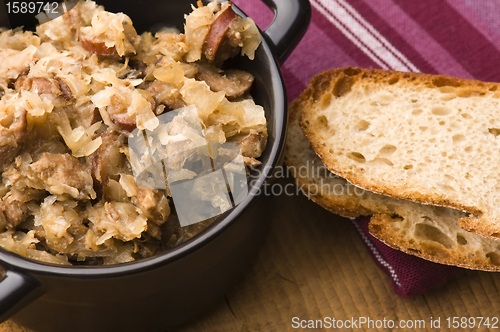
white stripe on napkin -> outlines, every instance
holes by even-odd
[[[345,0],[312,0],[311,4],[320,12],[358,47],[383,69],[389,69],[401,71],[406,71],[419,72],[418,68],[414,65],[370,24],[350,5]]]
[[[396,285],[401,288],[401,283],[398,275],[394,269],[382,256],[378,250],[374,245],[368,238],[364,232],[362,231],[357,222],[353,220],[352,223],[355,227],[365,243],[369,248],[372,252],[374,256],[381,265],[387,268],[389,272],[391,277]]]

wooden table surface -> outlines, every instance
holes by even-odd
[[[258,255],[240,281],[220,300],[194,320],[180,327],[174,332],[253,331],[291,331],[293,316],[303,320],[314,320],[332,317],[343,320],[365,317],[375,320],[425,320],[426,330],[446,330],[446,317],[498,317],[500,313],[500,274],[471,271],[466,271],[443,287],[414,298],[402,298],[393,293],[388,276],[375,265],[353,227],[349,222],[324,210],[301,195],[275,197],[277,213]],[[17,332],[26,330],[9,321],[0,325],[0,332]],[[431,319],[441,318],[441,329],[429,328]],[[325,327],[313,331],[327,331]]]

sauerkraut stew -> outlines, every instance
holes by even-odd
[[[260,36],[253,20],[236,16],[229,2],[204,5],[200,2],[186,18],[184,33],[167,28],[155,33],[137,33],[130,18],[122,13],[109,13],[92,1],[82,1],[63,16],[38,26],[35,33],[21,30],[3,30],[0,34],[0,246],[23,256],[50,263],[94,265],[123,263],[150,256],[162,250],[178,245],[203,230],[214,218],[182,227],[172,201],[172,187],[197,175],[185,162],[200,163],[199,155],[228,156],[233,153],[223,145],[229,143],[238,147],[242,166],[257,166],[267,140],[267,127],[263,109],[254,103],[249,94],[253,79],[251,74],[240,70],[224,68],[224,61],[235,56],[246,56],[251,59],[260,43]],[[221,212],[228,208],[227,198],[214,195],[208,181],[191,188],[192,195]],[[151,164],[152,150],[170,158],[157,163],[164,187],[138,180],[139,171]],[[141,137],[148,147],[129,149],[130,137]],[[191,153],[200,143],[203,138],[210,148]],[[169,116],[169,123],[160,120]],[[215,159],[209,159],[213,169]]]

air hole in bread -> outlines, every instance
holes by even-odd
[[[418,99],[411,99],[412,104],[413,103],[417,103],[418,101]]]
[[[356,162],[361,163],[365,163],[366,161],[366,159],[361,153],[357,152],[351,152],[347,154],[347,157],[355,161]]]
[[[419,115],[423,113],[423,110],[421,109],[416,109],[412,111],[412,115]]]
[[[356,124],[355,129],[359,131],[363,131],[367,130],[370,125],[370,122],[363,120],[361,120]]]
[[[457,96],[462,98],[466,98],[474,96],[481,96],[485,94],[483,92],[471,89],[464,88],[457,91],[456,94]]]
[[[486,257],[488,257],[493,265],[500,266],[500,256],[499,254],[494,252],[489,252],[491,253],[486,254]]]
[[[405,170],[409,170],[413,168],[413,165],[406,165],[402,168]]]
[[[451,187],[453,186],[447,185],[442,185],[442,188],[445,190],[452,192],[456,192],[455,188]]]
[[[454,94],[449,93],[451,94],[446,94],[441,97],[440,100],[445,101],[449,101],[454,99],[458,97]]]
[[[332,99],[332,95],[330,94],[324,94],[321,99],[320,104],[322,109],[324,110],[328,108],[331,104]]]
[[[377,104],[381,106],[386,106],[390,104],[390,103],[394,101],[394,96],[390,94],[385,94],[378,97]]]
[[[11,126],[14,121],[14,117],[11,115],[7,115],[0,119],[0,126],[1,126],[7,129]]]
[[[456,91],[455,87],[451,86],[445,86],[440,88],[439,87],[439,91],[443,94],[448,94],[452,93],[454,94],[455,89]],[[454,95],[455,97],[457,96],[455,95]]]
[[[446,153],[445,151],[440,154],[444,157],[448,156],[447,155],[447,151]]]
[[[466,113],[461,113],[461,116],[466,119],[472,119],[472,116],[470,114]]]
[[[377,157],[373,159],[372,163],[375,165],[385,165],[392,166],[394,165],[392,161],[386,158]]]
[[[457,243],[460,245],[466,245],[468,243],[466,239],[462,236],[458,234],[457,235]]]
[[[317,120],[318,127],[323,128],[323,129],[327,127],[328,127],[329,123],[328,124],[328,119],[323,115],[322,115],[318,117]]]
[[[325,76],[326,75],[319,75],[312,80],[311,83],[314,88],[312,92],[312,96],[314,101],[317,101],[323,94],[323,92],[329,89],[331,83],[331,79],[330,78]]]
[[[436,87],[451,86],[455,87],[459,87],[460,85],[460,83],[455,80],[445,77],[438,77],[432,80],[432,84]]]
[[[493,92],[497,90],[497,86],[492,86],[494,87],[488,88],[490,89],[488,90]]]
[[[389,79],[387,83],[390,85],[392,85],[396,84],[399,80],[399,78],[398,77],[394,77],[390,79]]]
[[[373,233],[376,234],[377,234],[381,232],[381,226],[377,224],[371,223],[370,221],[370,231],[373,235]]]
[[[474,150],[473,149],[472,146],[467,146],[464,150],[465,152],[470,153]]]
[[[489,133],[490,133],[496,137],[499,135],[500,135],[500,129],[496,128],[490,128],[488,129]]]
[[[390,216],[393,222],[400,222],[404,220],[404,218],[397,214],[394,214]]]
[[[445,125],[445,121],[440,121],[439,124],[440,125],[442,126]]]
[[[343,70],[344,74],[348,76],[354,76],[358,75],[361,71],[361,69],[357,68],[352,68],[350,67]]]
[[[452,176],[448,174],[445,174],[444,176],[447,180],[452,182],[456,182],[455,178]]]
[[[396,146],[389,144],[387,144],[379,150],[379,153],[386,156],[391,155],[395,152],[396,152],[397,148]]]
[[[415,226],[415,236],[424,239],[434,242],[438,243],[449,249],[453,246],[453,241],[449,237],[436,227],[424,223],[420,223]]]
[[[431,111],[432,113],[433,114],[437,116],[444,116],[449,115],[452,111],[452,109],[448,107],[442,106],[435,106],[437,107],[433,107]]]
[[[459,134],[457,134],[452,137],[453,143],[457,144],[458,143],[462,142],[466,139],[465,135]]]
[[[348,93],[351,89],[353,84],[354,84],[354,80],[351,77],[347,76],[346,77],[342,77],[338,79],[334,86],[333,90],[333,94],[337,97],[340,97]]]

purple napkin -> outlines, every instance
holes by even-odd
[[[325,70],[338,67],[351,66],[440,74],[486,81],[500,81],[500,1],[494,0],[473,1],[469,0],[422,0],[416,1],[394,0],[310,0],[313,10],[311,25],[304,38],[282,67],[290,101],[296,98],[307,86],[311,77]],[[431,263],[389,248],[368,234],[366,218],[354,223],[376,263],[391,276],[395,292],[404,296],[413,296],[444,283],[461,269]],[[273,13],[259,0],[233,0],[239,7],[255,20],[261,29],[265,29],[273,18]]]

